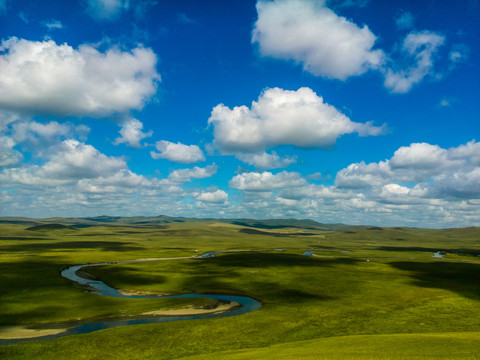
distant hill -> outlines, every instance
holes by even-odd
[[[170,223],[189,222],[217,222],[237,225],[249,228],[266,229],[298,228],[301,229],[327,231],[340,231],[347,232],[359,230],[375,230],[380,231],[387,228],[371,226],[348,225],[339,223],[337,224],[328,224],[322,223],[309,219],[260,219],[238,218],[234,219],[216,218],[200,218],[172,217],[164,215],[154,216],[140,216],[128,217],[108,216],[104,215],[93,217],[65,218],[58,217],[39,219],[20,217],[0,217],[0,223],[18,224],[26,226],[30,226],[29,230],[51,229],[59,229],[73,228],[81,228],[95,226],[118,226],[141,227],[156,227],[163,226]],[[467,232],[470,231],[476,232],[478,228],[472,227],[463,229]],[[401,230],[414,229],[406,227],[395,227],[391,229]],[[452,231],[455,229],[444,229],[441,231]],[[52,227],[46,227],[47,224]]]
[[[272,229],[278,229],[290,227],[305,229],[331,231],[342,231],[366,228],[362,226],[354,226],[342,224],[324,224],[308,219],[267,219],[263,220],[243,218],[235,219],[197,218],[173,217],[162,215],[150,217],[141,216],[129,217],[123,217],[107,216],[103,216],[75,218],[64,218],[58,217],[41,219],[37,219],[18,217],[0,217],[0,223],[21,224],[31,226],[30,230],[52,229],[68,228],[78,228],[94,226],[149,226],[154,227],[171,223],[186,222],[219,222],[255,228]]]
[[[45,230],[67,230],[65,229],[72,230],[77,230],[76,228],[69,226],[61,224],[57,224],[53,223],[54,224],[44,224],[31,227],[30,227],[24,230],[36,231]]]

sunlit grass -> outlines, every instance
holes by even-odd
[[[115,287],[135,291],[166,293],[225,293],[251,296],[265,303],[260,311],[236,317],[123,327],[53,340],[0,346],[0,358],[116,358],[175,358],[205,354],[206,358],[219,359],[282,358],[338,358],[344,357],[375,358],[469,358],[478,343],[480,303],[480,258],[475,255],[480,249],[480,230],[475,228],[452,230],[389,229],[368,229],[340,232],[294,229],[257,229],[258,233],[241,231],[244,227],[218,223],[177,223],[158,228],[106,227],[29,231],[23,225],[1,225],[0,270],[2,277],[0,292],[0,327],[86,321],[93,319],[124,317],[162,308],[182,307],[188,304],[203,305],[209,300],[195,299],[113,299],[92,294],[60,276],[61,267],[74,264],[144,258],[191,256],[211,250],[262,250],[257,252],[227,252],[210,259],[121,264],[89,268],[89,272]],[[449,254],[443,259],[432,258],[433,252],[445,249]],[[313,250],[318,257],[302,256],[306,249]],[[303,231],[310,235],[299,235]]]

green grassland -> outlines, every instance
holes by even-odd
[[[158,309],[182,308],[189,305],[201,308],[213,304],[210,299],[116,299],[96,295],[60,276],[61,269],[68,265],[144,258],[193,256],[209,251],[231,251],[212,258],[108,265],[88,268],[89,273],[115,288],[164,294],[197,293],[218,293],[250,296],[264,303],[261,310],[240,316],[121,327],[51,340],[25,342],[12,345],[0,345],[0,358],[5,359],[273,359],[480,359],[480,228],[434,230],[405,228],[352,227],[341,225],[326,226],[309,221],[206,221],[167,218],[143,219],[105,218],[92,219],[52,219],[42,222],[25,219],[12,219],[0,225],[0,330],[15,326],[42,328],[65,327],[101,319],[121,319]],[[315,257],[302,255],[305,250],[314,250]],[[445,258],[433,258],[433,252],[445,253]]]

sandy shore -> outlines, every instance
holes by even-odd
[[[166,316],[173,316],[194,315],[211,314],[215,313],[226,312],[234,309],[235,308],[240,306],[240,304],[236,302],[231,302],[224,304],[219,304],[217,307],[210,309],[195,308],[194,306],[189,306],[182,308],[178,309],[164,310],[158,310],[142,313],[141,315]]]
[[[147,291],[137,291],[121,289],[117,289],[118,292],[123,295],[128,296],[153,296],[151,297],[157,296],[159,297],[171,295],[171,294],[151,292]]]
[[[0,339],[15,339],[30,338],[34,338],[43,336],[59,334],[67,330],[65,329],[28,329],[24,327],[18,326],[12,327],[0,328]]]

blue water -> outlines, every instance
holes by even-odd
[[[61,272],[62,276],[79,284],[83,285],[87,285],[93,289],[95,293],[99,295],[120,298],[143,299],[148,298],[189,298],[200,297],[239,303],[241,307],[227,312],[197,315],[173,316],[158,316],[147,318],[122,320],[106,321],[82,324],[72,327],[61,333],[33,338],[16,339],[0,340],[0,344],[9,344],[26,341],[53,339],[69,335],[84,334],[104,329],[112,328],[120,326],[166,322],[185,320],[207,319],[211,318],[235,316],[258,310],[262,307],[261,303],[252,298],[240,296],[219,295],[207,294],[186,294],[178,295],[156,296],[125,295],[101,281],[95,280],[89,280],[81,277],[76,274],[78,270],[86,267],[113,264],[111,263],[101,263],[78,265],[68,267]],[[217,252],[215,251],[198,256],[197,258],[203,258],[214,257]],[[126,261],[120,261],[114,263],[132,263],[136,260],[128,260]]]

